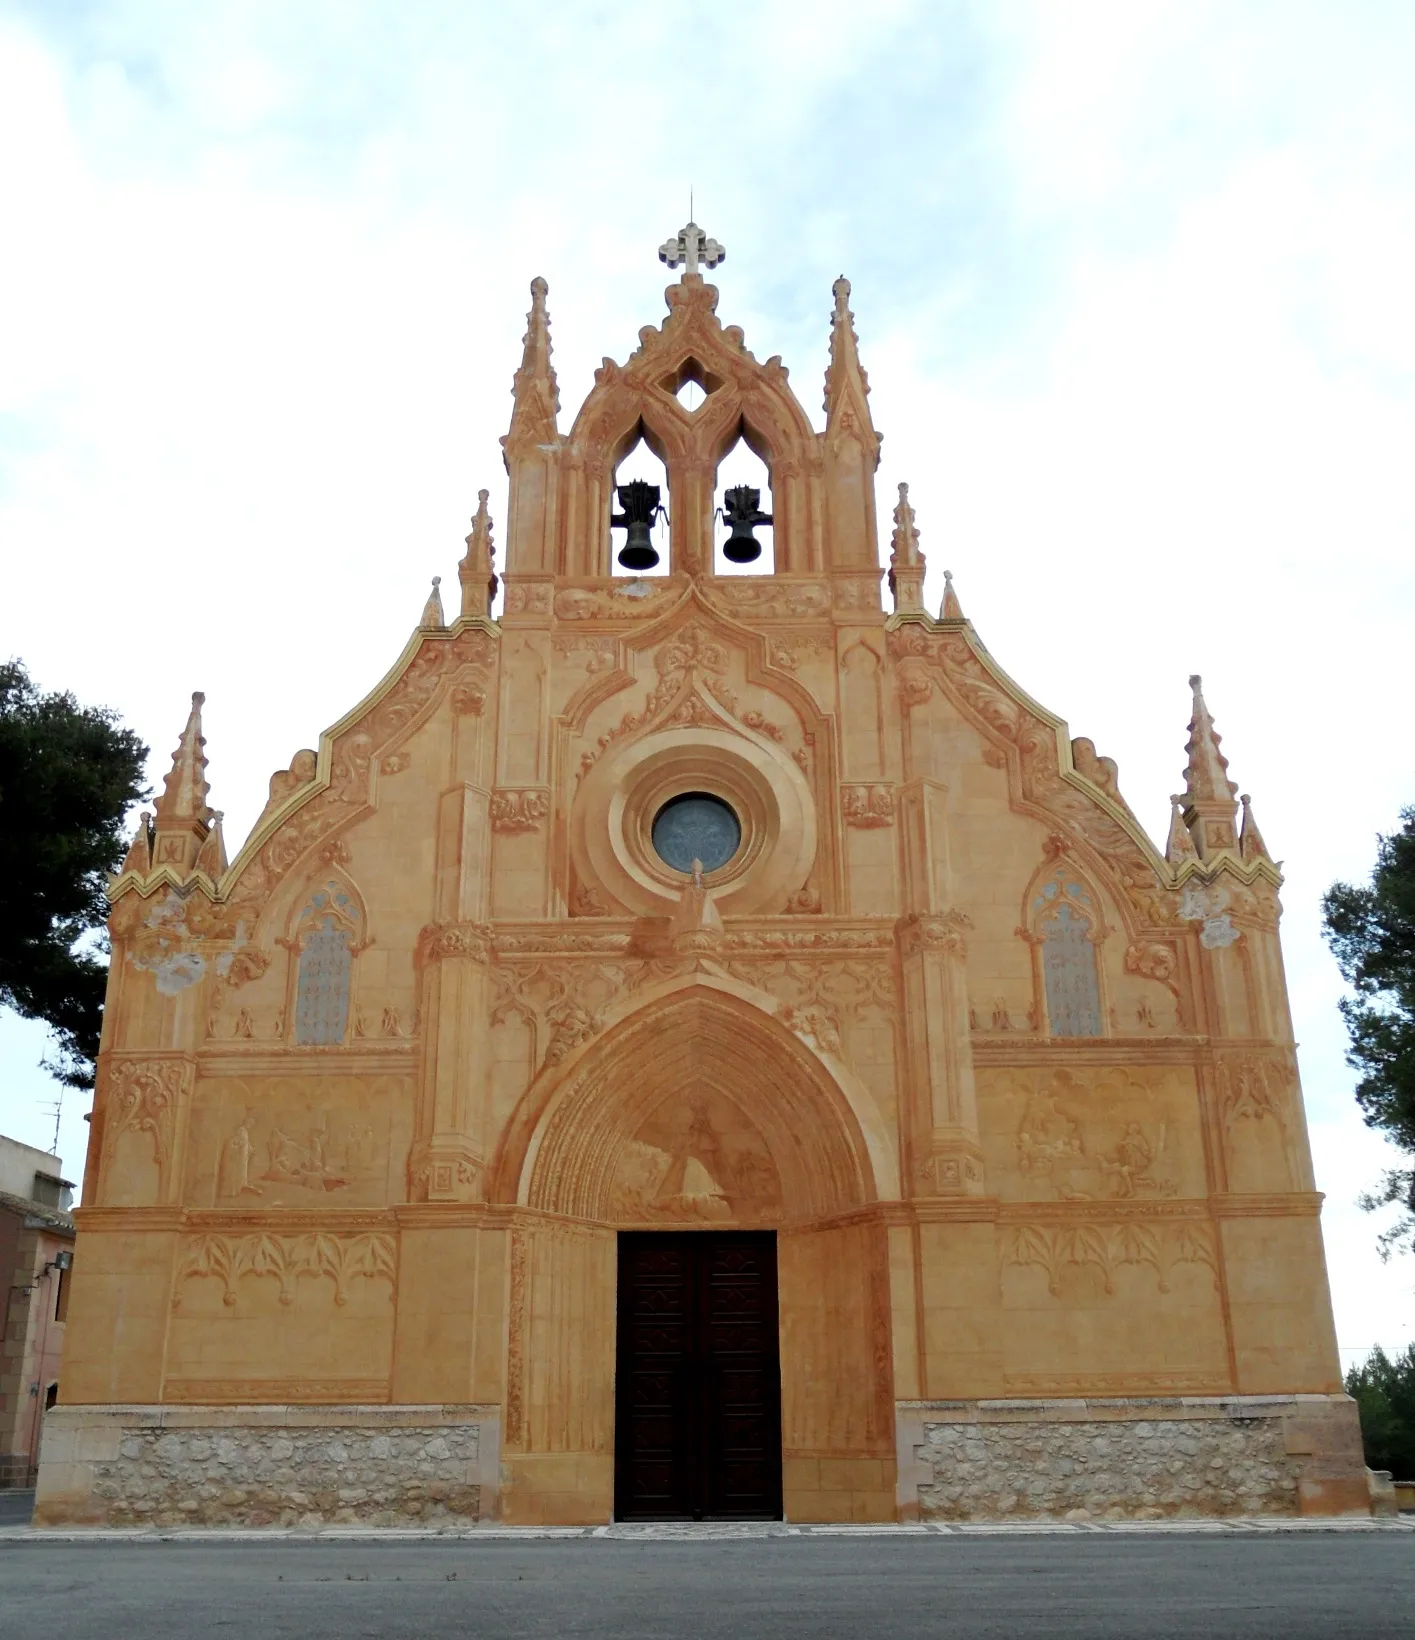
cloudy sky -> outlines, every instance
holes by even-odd
[[[0,0],[0,653],[21,655],[40,684],[113,706],[150,742],[158,781],[195,688],[205,689],[213,797],[237,846],[263,802],[267,777],[380,678],[417,620],[432,573],[451,578],[479,486],[505,515],[500,449],[532,275],[547,277],[566,426],[604,353],[623,359],[663,310],[657,244],[685,220],[691,187],[698,220],[727,246],[720,311],[760,356],[781,352],[808,411],[818,417],[833,277],[847,272],[883,450],[881,512],[909,480],[938,599],[946,566],[989,647],[1016,678],[1118,762],[1128,799],[1158,837],[1182,766],[1190,671],[1201,671],[1233,768],[1287,874],[1285,940],[1343,1349],[1415,1338],[1415,1266],[1376,1259],[1378,1221],[1353,1205],[1385,1158],[1356,1115],[1317,904],[1327,883],[1368,871],[1377,835],[1415,795],[1409,656],[1415,608],[1415,191],[1415,9],[1403,0],[1152,0],[571,2]],[[48,1146],[54,1132],[42,1030],[0,1018],[0,1131]],[[71,1177],[82,1166],[82,1100],[69,1098],[59,1140]]]

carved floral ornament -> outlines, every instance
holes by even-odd
[[[499,788],[491,795],[489,812],[493,830],[505,833],[537,831],[550,812],[551,802],[549,790],[542,787],[524,788]]]
[[[106,1067],[103,1124],[104,1158],[110,1161],[120,1136],[129,1130],[150,1135],[163,1189],[167,1183],[174,1142],[177,1107],[190,1093],[195,1071],[190,1060],[177,1058],[149,1059],[116,1058]]]
[[[893,785],[882,783],[870,784],[846,784],[841,787],[842,816],[848,826],[867,829],[893,825],[895,817],[895,793]]]
[[[910,914],[896,923],[896,937],[901,955],[906,960],[926,952],[936,951],[960,958],[966,956],[966,934],[972,927],[971,919],[963,911],[952,910],[939,914]]]
[[[287,1307],[295,1302],[301,1281],[329,1279],[334,1284],[334,1302],[341,1307],[347,1303],[350,1285],[355,1279],[388,1281],[391,1290],[396,1279],[396,1249],[392,1233],[344,1234],[321,1232],[292,1235],[259,1232],[245,1235],[202,1234],[185,1241],[177,1271],[177,1293],[172,1302],[174,1310],[181,1308],[183,1284],[195,1278],[214,1278],[222,1284],[224,1306],[236,1306],[242,1278],[272,1279],[279,1283],[279,1302]]]
[[[1113,1296],[1118,1272],[1124,1265],[1147,1267],[1155,1271],[1161,1293],[1169,1292],[1174,1268],[1187,1262],[1208,1268],[1218,1287],[1218,1264],[1211,1225],[1201,1221],[1177,1219],[1141,1223],[1126,1221],[1058,1226],[1017,1225],[1006,1232],[1002,1253],[1003,1265],[1039,1265],[1046,1273],[1049,1293],[1058,1296],[1067,1267],[1090,1268],[1099,1274],[1105,1294]]]

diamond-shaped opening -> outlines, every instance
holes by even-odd
[[[683,408],[690,414],[697,410],[709,396],[723,385],[722,379],[706,369],[699,361],[689,355],[673,372],[661,379],[663,389],[675,397]]]

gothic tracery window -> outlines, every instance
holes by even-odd
[[[360,918],[353,898],[333,881],[313,894],[301,915],[298,932],[299,953],[294,1014],[296,1044],[305,1045],[343,1044],[348,1030],[354,939]]]
[[[1033,901],[1036,932],[1040,943],[1042,973],[1050,1035],[1057,1037],[1097,1037],[1103,1035],[1101,1002],[1095,936],[1100,920],[1092,895],[1086,887],[1068,876],[1043,883]]]

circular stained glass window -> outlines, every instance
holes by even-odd
[[[741,842],[741,825],[731,805],[708,793],[688,792],[673,798],[660,809],[654,819],[651,832],[653,847],[661,859],[675,870],[690,874],[695,860],[700,861],[704,872],[712,872],[727,864],[737,852]]]

